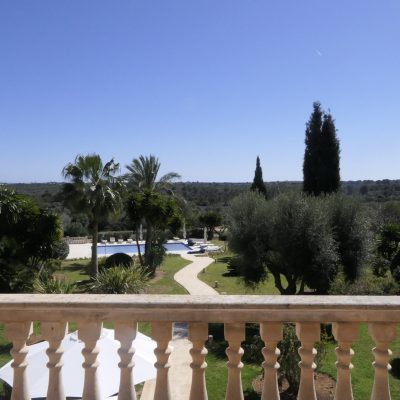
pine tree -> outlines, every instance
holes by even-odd
[[[262,173],[262,169],[260,165],[260,160],[258,156],[257,156],[255,173],[252,185],[251,186],[251,191],[257,191],[267,197],[267,192],[266,187],[263,180]]]
[[[337,191],[340,186],[339,161],[340,161],[339,155],[340,151],[333,118],[330,114],[326,114],[322,111],[320,102],[316,102],[312,105],[314,109],[306,125],[305,150],[303,169],[303,191],[309,194],[316,195],[332,193]]]

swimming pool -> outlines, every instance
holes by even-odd
[[[111,255],[117,253],[125,253],[138,254],[138,248],[136,244],[121,244],[119,245],[98,245],[97,248],[98,252],[98,256],[102,256]],[[183,243],[179,242],[173,243],[166,243],[163,245],[166,251],[166,252],[170,252],[185,251],[186,252],[192,249]],[[140,252],[144,253],[145,248],[145,244],[139,244]]]

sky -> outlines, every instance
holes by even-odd
[[[253,180],[256,158],[260,156],[265,181],[302,180],[305,126],[316,100],[334,116],[341,146],[341,178],[345,180],[400,178],[400,136],[398,119],[400,108],[400,2],[396,0],[39,0],[0,0],[0,182],[35,182],[62,181],[61,169],[79,154],[99,153],[105,162],[114,156],[124,173],[127,164],[140,155],[156,154],[161,163],[161,174],[171,171],[180,173],[183,181],[244,182]]]

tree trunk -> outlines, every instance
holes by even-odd
[[[151,276],[154,276],[155,272],[155,268],[153,264],[154,263],[152,255],[150,253],[154,244],[153,242],[154,230],[153,226],[147,222],[146,225],[146,232],[145,251],[145,255],[144,257],[145,261],[144,263],[148,269],[149,272]]]
[[[92,246],[91,267],[91,276],[93,277],[97,277],[98,273],[98,259],[97,252],[98,232],[98,224],[97,222],[93,222],[92,237]]]
[[[142,266],[144,265],[143,259],[140,248],[139,241],[139,233],[138,228],[136,225],[135,231],[136,243],[138,250],[138,256],[141,267]]]
[[[295,295],[296,293],[296,279],[291,278],[287,276],[285,276],[288,282],[288,285],[285,289],[282,284],[281,279],[280,273],[273,273],[273,275],[275,283],[275,287],[279,290],[280,294],[285,295]]]

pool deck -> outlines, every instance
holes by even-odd
[[[70,244],[69,246],[70,250],[67,259],[80,259],[78,258],[91,259],[91,251],[92,243],[86,243],[84,244]],[[132,243],[109,243],[105,246],[110,246],[114,247],[117,246],[121,246],[122,249],[124,245],[136,245],[136,242]],[[190,248],[186,250],[167,251],[168,254],[185,254]],[[182,243],[186,245],[186,241],[182,240],[178,241],[174,240],[167,243]],[[102,257],[107,256],[107,254],[99,254],[98,257]],[[122,251],[132,255],[138,253],[133,253]],[[100,247],[105,245],[103,243],[99,243]],[[140,241],[139,244],[144,244],[144,241]]]

